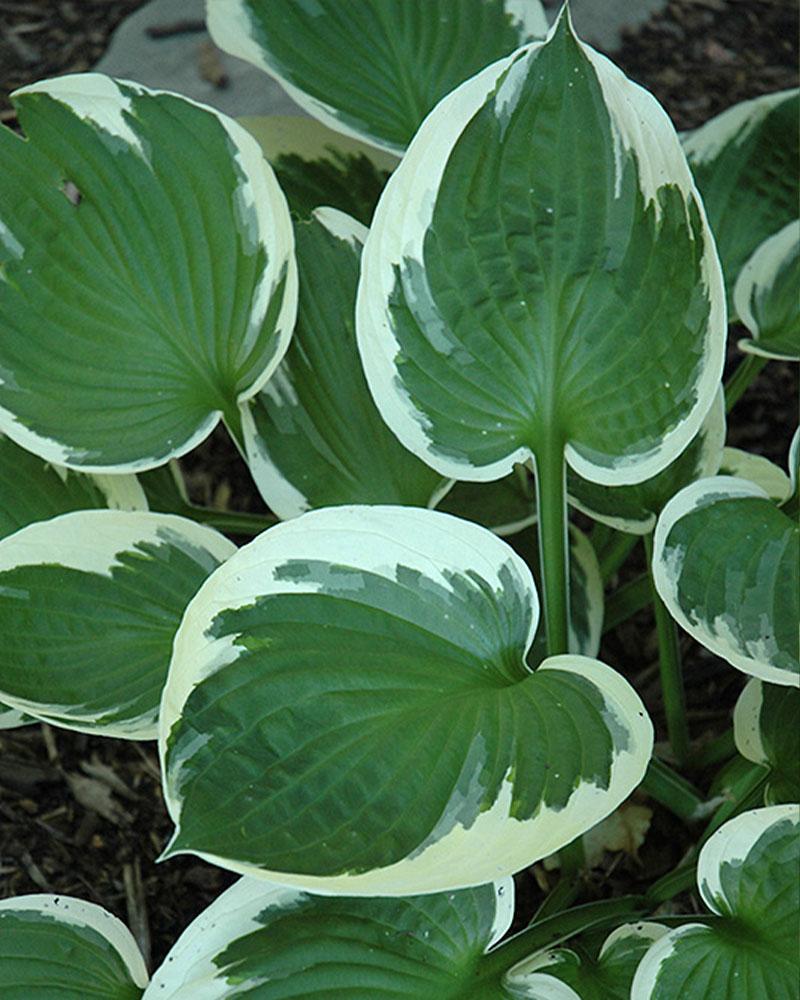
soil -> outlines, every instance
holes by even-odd
[[[130,924],[153,968],[189,921],[235,879],[233,875],[188,856],[157,866],[155,860],[172,831],[162,800],[155,746],[94,737],[38,725],[0,733],[0,897],[36,892],[72,894],[102,905]],[[637,33],[627,36],[614,61],[659,98],[680,130],[692,128],[737,101],[797,85],[798,12],[795,0],[676,0]],[[6,93],[32,79],[90,68],[102,53],[116,24],[142,0],[12,0],[0,0],[0,121],[15,124]],[[789,441],[797,420],[797,365],[772,361],[734,409],[729,424],[729,442],[785,464]],[[587,878],[581,898],[589,899],[643,890],[652,880],[674,867],[692,841],[692,832],[656,805],[651,826],[640,852],[609,852]],[[689,714],[694,739],[703,741],[728,729],[731,707],[744,681],[743,676],[683,637]],[[244,511],[265,509],[244,466],[221,431],[183,462],[194,498]],[[600,654],[635,682],[656,721],[659,739],[664,739],[652,618],[644,611],[614,633]],[[543,887],[554,878],[539,865],[519,876],[517,923],[526,922],[543,898]],[[624,577],[642,570],[636,554],[625,567]],[[739,360],[734,346],[729,355],[729,368]],[[709,776],[691,776],[705,789]],[[735,345],[740,331],[733,329],[730,343]],[[697,905],[684,896],[683,906]]]

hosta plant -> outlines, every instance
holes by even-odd
[[[0,131],[0,700],[0,727],[37,722],[115,738],[158,741],[165,803],[176,829],[161,859],[187,852],[246,876],[189,926],[151,980],[128,931],[93,903],[28,895],[0,903],[0,991],[5,998],[188,997],[670,998],[709,963],[737,982],[764,982],[778,1000],[798,963],[785,941],[798,918],[790,871],[797,855],[796,771],[783,727],[795,719],[798,675],[797,477],[725,447],[726,413],[768,357],[794,358],[796,227],[785,217],[793,171],[770,186],[760,172],[765,143],[793,164],[794,134],[778,127],[798,105],[795,91],[744,106],[682,139],[654,98],[576,36],[566,8],[549,31],[538,2],[209,0],[209,27],[219,45],[270,72],[334,133],[268,120],[238,122],[182,97],[89,73],[38,82],[15,94],[22,136]],[[645,895],[578,905],[585,835],[639,789],[691,826],[694,845],[681,865]],[[730,731],[701,753],[686,717],[677,623],[717,655],[751,676]],[[222,422],[271,514],[201,508],[188,499],[178,461]],[[606,629],[649,604],[655,615],[667,748],[653,757],[653,725],[634,683],[599,657],[605,604]],[[512,875],[547,857],[563,874],[527,929],[506,937],[515,910]],[[724,390],[721,383],[730,296],[749,331],[747,357]],[[714,918],[655,912],[696,880]],[[642,537],[646,573],[617,588],[618,571]],[[768,927],[780,941],[780,963],[767,970],[760,942]],[[747,203],[757,204],[760,229],[731,221]]]

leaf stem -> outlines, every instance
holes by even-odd
[[[691,764],[694,770],[701,770],[723,764],[732,758],[737,752],[732,727],[720,736],[693,751]]]
[[[704,818],[709,812],[709,805],[700,792],[688,781],[657,758],[653,757],[650,762],[641,787],[650,797],[684,821],[693,822]]]
[[[193,505],[187,505],[178,512],[183,516],[207,525],[221,531],[236,534],[256,535],[279,522],[274,515],[259,514],[221,510]]]
[[[539,543],[548,657],[568,652],[568,621],[569,607],[567,514],[566,503],[565,466],[562,441],[551,434],[545,436],[545,442],[536,455],[536,470]]]
[[[636,919],[648,910],[649,902],[645,896],[627,896],[612,900],[605,900],[572,908],[533,924],[504,941],[488,953],[480,963],[479,980],[496,979],[520,961],[538,950],[558,944],[581,932],[606,926],[614,926],[627,921]]]
[[[607,633],[650,604],[652,599],[652,593],[650,581],[648,574],[643,574],[620,587],[608,597],[606,603],[603,628],[603,632]]]
[[[619,570],[638,541],[636,535],[618,531],[614,531],[610,539],[598,553],[598,557],[602,579],[605,583]]]
[[[658,639],[661,687],[669,739],[675,759],[680,766],[685,765],[689,752],[689,738],[680,652],[676,625],[657,592],[652,578],[653,536],[651,532],[643,537]]]
[[[726,413],[730,412],[733,407],[764,367],[769,359],[756,355],[748,354],[740,362],[733,374],[725,385],[724,390],[726,406]]]

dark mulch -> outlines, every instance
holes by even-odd
[[[0,733],[0,897],[42,891],[73,894],[103,905],[129,923],[156,964],[184,926],[234,879],[232,875],[187,856],[156,867],[155,859],[172,831],[163,806],[155,746],[98,738],[39,726]],[[694,127],[734,102],[797,84],[797,6],[792,0],[677,0],[643,29],[626,38],[617,60],[629,75],[656,93],[680,129]],[[88,69],[101,54],[114,27],[141,0],[0,0],[0,120],[10,120],[6,92],[34,78]],[[797,417],[797,366],[771,362],[734,410],[730,423],[729,441],[783,463]],[[587,897],[637,891],[676,864],[691,840],[691,833],[658,807],[639,859],[623,854],[608,855],[605,867],[595,870],[586,889]],[[264,509],[243,464],[220,431],[184,463],[196,499],[244,510]],[[741,675],[684,640],[693,737],[702,739],[728,728],[730,707],[743,681]],[[650,616],[643,612],[604,647],[604,656],[637,682],[664,738],[656,673],[656,648]],[[540,900],[545,873],[536,865],[536,873],[519,878],[519,916],[530,915]]]

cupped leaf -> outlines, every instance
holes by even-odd
[[[783,504],[792,494],[791,480],[781,468],[763,456],[747,452],[738,448],[724,447],[718,474],[746,479],[756,484],[777,504]]]
[[[257,140],[274,171],[292,212],[300,219],[309,219],[316,208],[324,206],[336,208],[368,226],[378,199],[390,174],[397,166],[397,157],[331,129],[314,119],[296,116],[244,117],[238,120]]]
[[[800,760],[798,756],[798,735],[800,731],[800,691],[765,683],[753,677],[745,687],[737,701],[733,716],[735,742],[740,754],[751,762],[769,766],[771,772],[765,792],[766,804],[800,802]]]
[[[511,474],[493,482],[485,483],[462,481],[453,482],[442,499],[436,504],[437,509],[483,525],[502,537],[513,535],[534,524],[537,519],[535,483],[529,472],[524,466],[518,465]]]
[[[32,717],[0,702],[0,730],[15,728],[34,723],[38,721]]]
[[[535,453],[559,454],[566,444],[566,460],[585,478],[612,485],[643,480],[661,470],[690,443],[711,405],[720,378],[726,325],[723,285],[710,231],[678,139],[667,116],[651,95],[625,78],[619,69],[577,39],[564,12],[545,43],[530,45],[472,78],[443,100],[427,119],[381,197],[364,251],[357,305],[359,347],[370,388],[384,419],[407,447],[445,475],[456,479],[495,480]]]
[[[354,312],[361,253],[367,230],[353,219],[331,208],[317,210],[312,219],[295,227],[300,284],[298,319],[291,345],[283,361],[261,393],[243,407],[242,420],[248,463],[263,499],[280,518],[287,519],[313,508],[352,503],[395,503],[419,506],[429,506],[447,482],[403,447],[385,425],[373,403],[359,361],[354,328]]]
[[[682,488],[694,480],[717,474],[722,456],[726,430],[724,395],[719,390],[711,409],[698,433],[685,450],[664,469],[655,476],[640,483],[613,487],[587,481],[572,469],[568,470],[567,488],[569,501],[576,508],[598,521],[618,530],[634,534],[646,534],[653,531],[658,515],[669,500]]]
[[[10,439],[0,434],[0,539],[33,522],[42,521],[69,511],[96,508],[106,508],[124,510],[148,510],[148,502],[142,487],[134,475],[95,475],[79,473],[48,463],[17,445]]]
[[[619,927],[607,937],[598,954],[594,955],[582,948],[580,952],[565,948],[554,949],[531,957],[511,969],[504,982],[511,995],[522,1000],[629,1000],[631,984],[638,964],[651,945],[667,932],[667,928],[657,923],[642,922]]]
[[[316,996],[344,1000],[402,1000],[455,1000],[466,997],[487,1000],[504,996],[497,987],[482,983],[483,992],[474,992],[484,952],[507,931],[513,912],[513,883],[511,879],[456,892],[404,898],[370,899],[321,897],[251,879],[242,879],[225,892],[185,930],[152,980],[143,1000],[194,1000],[202,993],[203,1000],[220,1000],[237,995],[243,983],[260,1000],[303,1000]]]
[[[800,526],[772,503],[760,487],[743,479],[721,476],[702,480],[689,486],[672,499],[660,516],[654,538],[653,577],[657,590],[675,620],[698,641],[739,669],[774,684],[800,685],[800,657],[798,651],[797,609],[800,604]]]
[[[769,358],[800,360],[800,303],[798,299],[800,286],[800,221],[794,221],[760,244],[740,271],[733,293],[734,306],[742,322],[750,331],[752,339],[739,340],[740,350]]]
[[[7,1000],[139,1000],[149,980],[141,953],[131,933],[118,919],[97,905],[66,896],[28,895],[0,901],[0,996]]]
[[[765,95],[733,106],[683,137],[683,145],[702,196],[720,255],[730,305],[738,276],[746,261],[761,243],[796,217],[800,187],[798,183],[800,160],[797,123],[800,110],[800,90],[794,89]]]
[[[266,531],[213,574],[190,605],[178,632],[160,716],[160,747],[168,808],[177,828],[166,854],[193,852],[235,871],[332,893],[400,895],[476,885],[518,870],[568,842],[613,810],[641,780],[651,752],[652,727],[636,694],[621,676],[596,660],[570,655],[550,658],[533,674],[524,663],[538,619],[538,602],[528,568],[503,541],[483,528],[438,512],[400,507],[340,507],[315,511]]]
[[[268,72],[304,110],[336,130],[365,139],[393,152],[402,152],[432,107],[464,80],[527,41],[546,32],[547,23],[539,0],[459,0],[370,0],[313,0],[309,4],[288,0],[207,0],[207,24],[213,39],[220,48]]]
[[[156,736],[158,707],[170,657],[173,638],[186,605],[212,570],[235,551],[235,546],[216,531],[182,518],[163,514],[95,510],[69,513],[25,527],[0,543],[0,698],[11,706],[59,726],[84,732],[138,739],[152,739]]]
[[[705,903],[719,918],[706,924],[688,923],[668,932],[650,948],[638,967],[632,985],[631,1000],[753,1000],[758,997],[788,1000],[796,995],[800,972],[797,942],[800,931],[800,885],[797,874],[800,863],[800,806],[782,805],[745,813],[723,825],[706,843],[698,861],[698,886]]]
[[[237,403],[255,393],[273,371],[286,347],[297,303],[291,222],[284,198],[254,139],[233,120],[181,97],[88,73],[44,81],[16,92],[14,99],[27,140],[0,129],[0,329],[0,428],[11,438],[47,460],[89,472],[134,471],[151,468],[189,450],[210,432],[222,414],[235,424]]]

